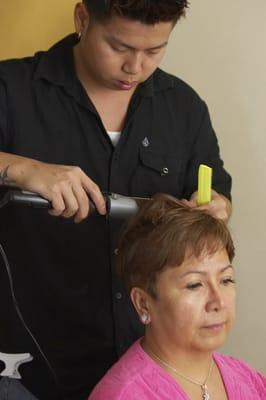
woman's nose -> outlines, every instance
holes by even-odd
[[[208,311],[218,311],[223,308],[224,308],[225,304],[224,297],[222,292],[220,288],[216,287],[212,287],[209,291],[209,295],[208,299],[207,306]]]

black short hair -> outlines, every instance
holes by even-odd
[[[188,7],[188,0],[82,0],[90,13],[98,20],[103,21],[108,19],[115,15],[121,16],[133,20],[139,21],[146,24],[154,24],[160,22],[171,22],[176,23],[181,17],[185,15],[186,8]]]

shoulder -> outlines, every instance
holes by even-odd
[[[0,80],[8,86],[13,85],[20,85],[32,79],[41,58],[44,52],[39,52],[31,57],[27,57],[19,59],[15,59],[5,60],[0,62]]]
[[[30,105],[32,97],[36,89],[35,76],[35,72],[42,53],[39,53],[35,55],[37,56],[20,59],[5,60],[0,62],[0,109],[4,110],[6,117],[11,114],[13,109],[18,109],[23,110],[25,105]]]
[[[199,94],[187,83],[178,77],[164,71],[158,68],[153,75],[154,87],[156,93],[163,91],[170,95],[180,97],[184,100],[191,102],[195,102],[202,103],[202,100]]]
[[[241,371],[245,372],[247,371],[251,373],[257,373],[255,369],[250,366],[244,361],[238,358],[232,356],[226,355],[219,353],[215,353],[215,360],[217,360],[219,364],[221,364],[228,367],[230,369],[241,372]]]
[[[32,101],[36,87],[34,82],[34,77],[36,66],[41,55],[40,53],[35,56],[19,59],[6,60],[0,62],[0,110],[1,118],[0,122],[1,142],[1,146],[7,147],[10,143],[10,139],[13,134],[16,131],[15,126],[12,121],[15,114],[15,120],[22,122],[19,118],[22,116],[24,121],[29,121],[28,117],[29,113],[33,113],[31,106],[33,105]]]
[[[150,384],[150,380],[152,380],[153,370],[152,365],[150,365],[146,357],[141,352],[139,342],[135,342],[130,348],[112,368],[107,373],[103,378],[96,386],[88,400],[129,400],[139,398],[143,399],[143,387]]]
[[[64,84],[69,82],[69,76],[73,76],[73,58],[72,49],[75,43],[76,35],[71,34],[54,44],[51,48],[46,51],[39,51],[34,56],[18,59],[6,60],[0,62],[0,81],[10,90],[12,95],[18,93],[24,89],[31,90],[35,85],[39,85],[40,81],[58,86],[64,86]]]
[[[252,387],[260,393],[263,393],[266,397],[266,377],[242,360],[231,356],[223,355],[219,353],[215,353],[215,358],[222,370],[227,375],[233,380],[238,382],[238,384],[248,384],[249,387]]]
[[[161,107],[166,107],[173,115],[183,116],[189,120],[195,121],[196,124],[200,124],[203,118],[208,115],[208,109],[206,104],[200,96],[190,85],[179,78],[160,69],[157,69],[153,75],[153,84],[154,98]]]

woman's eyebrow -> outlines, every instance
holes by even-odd
[[[207,275],[207,272],[205,271],[195,270],[191,270],[189,271],[188,271],[182,275],[181,274],[181,278],[182,278],[190,274],[196,274],[203,275]],[[233,266],[230,264],[222,268],[219,272],[220,274],[224,273],[227,269],[232,269],[233,271]]]

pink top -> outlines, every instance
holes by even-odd
[[[146,354],[142,348],[138,340],[130,348],[112,368],[107,373],[94,389],[88,400],[134,400],[138,399],[145,400],[190,400],[186,394],[170,375],[169,375]],[[245,363],[232,357],[222,355],[218,353],[213,353],[214,360],[219,369],[222,376],[229,400],[266,400],[266,377],[257,372]]]

